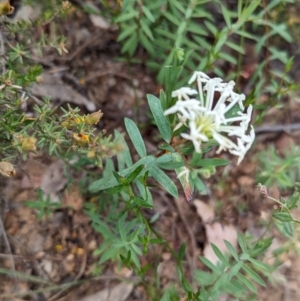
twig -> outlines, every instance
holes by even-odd
[[[105,71],[98,71],[94,72],[88,76],[84,78],[84,81],[87,83],[98,77],[101,77],[109,75],[117,76],[128,80],[131,80],[131,78],[130,76],[126,74],[121,72],[117,72],[109,70]]]
[[[59,57],[57,60],[59,61],[66,62],[74,60],[76,56],[77,56],[82,52],[91,44],[95,41],[99,39],[99,38],[103,38],[103,33],[93,36],[90,38],[84,43],[80,46],[73,52],[69,55],[67,56]]]
[[[11,256],[9,256],[11,260],[11,266],[13,270],[15,270],[15,266],[14,261],[12,255],[11,257],[12,252],[7,236],[5,231],[3,223],[2,218],[0,218],[0,234],[3,238],[10,254],[9,255]]]
[[[57,285],[52,285],[48,287],[41,288],[36,290],[30,291],[25,292],[25,291],[13,293],[5,294],[1,294],[1,298],[10,298],[24,296],[31,296],[40,293],[44,293],[44,292],[56,290],[56,289],[61,288],[67,289],[71,287],[76,285],[81,284],[92,281],[111,280],[118,280],[123,281],[136,282],[140,281],[141,278],[136,276],[130,277],[132,278],[128,278],[117,276],[100,276],[96,277],[82,280],[75,282],[68,283]]]
[[[292,123],[294,124],[276,125],[272,125],[262,126],[255,129],[255,133],[258,134],[270,132],[290,132],[300,130],[300,123]]]

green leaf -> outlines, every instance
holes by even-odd
[[[129,136],[137,152],[141,158],[146,157],[147,153],[146,152],[146,148],[143,140],[139,130],[135,123],[130,119],[129,118],[125,118],[125,126]]]
[[[141,28],[142,30],[149,39],[153,41],[154,39],[154,38],[151,31],[150,32],[149,25],[144,21],[146,20],[141,20],[140,22]]]
[[[158,167],[159,167],[163,169],[169,170],[173,170],[181,167],[185,165],[184,164],[183,162],[177,162],[171,161],[173,162],[159,163],[158,162]]]
[[[120,250],[119,248],[115,248],[111,246],[111,247],[106,250],[102,255],[99,261],[100,264],[118,255]]]
[[[235,31],[235,33],[243,37],[247,38],[251,40],[258,41],[259,39],[259,37],[246,31]]]
[[[230,54],[224,52],[220,52],[219,54],[219,58],[223,59],[228,62],[232,64],[237,65],[237,58],[234,56]],[[223,42],[226,43],[226,41]]]
[[[132,26],[127,26],[122,28],[122,30],[117,39],[117,42],[119,42],[125,39],[132,34],[137,30],[137,24],[132,24]]]
[[[216,280],[218,276],[219,275],[209,273],[201,270],[196,270],[194,274],[195,274],[195,278],[198,283],[202,285],[200,286],[208,286],[213,284]]]
[[[254,271],[245,265],[243,265],[243,269],[246,273],[248,275],[255,281],[259,284],[263,286],[266,286],[265,283],[259,275]]]
[[[211,246],[214,252],[218,258],[224,265],[228,265],[228,261],[221,251],[220,250],[215,244],[211,243]]]
[[[222,166],[227,165],[231,162],[228,160],[216,158],[214,159],[203,159],[196,157],[195,156],[191,162],[191,166],[199,166],[203,167],[218,166]]]
[[[291,237],[291,233],[293,233],[293,226],[292,222],[282,222],[278,220],[275,219],[274,222],[276,227],[281,234],[286,237]],[[284,225],[286,224],[288,223],[288,225]],[[291,229],[290,227],[291,225]]]
[[[270,238],[260,239],[258,240],[255,246],[251,251],[251,256],[254,257],[265,252],[270,246],[272,243],[273,238],[272,237],[268,237]]]
[[[120,192],[124,189],[124,185],[122,184],[123,185],[119,185],[111,188],[105,191],[107,194],[116,194]]]
[[[242,47],[239,45],[230,41],[229,39],[225,44],[232,49],[240,53],[241,54],[245,54],[245,50],[244,47]]]
[[[250,257],[249,260],[257,269],[261,269],[267,272],[271,273],[271,269],[265,264],[255,259]]]
[[[164,16],[165,17],[172,23],[177,27],[181,26],[180,25],[179,19],[176,18],[173,14],[166,11],[163,11],[162,13]]]
[[[126,13],[121,14],[121,15],[114,20],[115,23],[118,23],[126,21],[131,20],[136,17],[138,17],[139,13],[137,10],[133,10],[133,11]]]
[[[154,23],[155,21],[155,19],[151,12],[147,7],[146,5],[142,5],[142,10],[144,14],[150,22]]]
[[[224,242],[228,250],[235,260],[238,261],[238,255],[235,249],[231,243],[229,241],[225,240],[224,241]]]
[[[213,35],[213,36],[217,36],[216,35],[218,31],[218,30],[214,24],[209,21],[205,20],[204,19],[204,23],[208,29]]]
[[[153,43],[150,42],[148,37],[142,32],[141,31],[139,36],[141,44],[151,55],[154,55],[155,51],[153,47]]]
[[[186,242],[183,242],[180,247],[178,254],[178,256],[179,260],[183,260],[185,255],[186,246]]]
[[[239,231],[238,234],[238,241],[241,248],[244,254],[245,252],[246,254],[248,253],[246,243],[243,236]]]
[[[156,166],[153,166],[149,171],[150,175],[168,192],[173,196],[177,198],[178,197],[178,193],[176,185],[173,182],[165,173]]]
[[[156,159],[156,163],[159,164],[177,161],[180,161],[177,159],[177,155],[174,153],[166,153]]]
[[[136,167],[126,178],[126,179],[128,182],[129,183],[130,183],[135,180],[135,179],[140,173],[144,168],[144,166],[142,165],[140,165]]]
[[[285,212],[276,212],[272,214],[272,217],[279,220],[283,222],[288,222],[293,221],[293,219],[291,215],[289,214],[291,213]]]
[[[136,184],[141,195],[143,199],[147,202],[148,206],[153,207],[153,201],[151,193],[148,187],[143,184],[139,181],[136,181]]]
[[[89,190],[91,193],[95,193],[112,187],[118,185],[118,183],[116,179],[113,175],[109,175],[106,177],[98,180],[94,182],[89,186]],[[132,172],[136,167],[140,165],[144,165],[144,169],[141,173],[145,172],[151,168],[155,164],[156,160],[157,159],[153,156],[148,156],[143,158],[130,167],[118,173],[124,177]]]
[[[112,172],[114,176],[118,182],[119,183],[123,185],[123,186],[127,184],[127,182],[125,178],[121,176],[115,171]]]
[[[228,273],[228,280],[229,280],[236,275],[244,264],[243,261],[240,261],[238,262],[230,268],[229,272]]]
[[[230,283],[228,285],[225,289],[229,294],[232,294],[234,292],[235,297],[239,297],[241,298],[248,293],[248,292],[247,288],[238,281],[234,279],[231,279]],[[234,299],[237,300],[242,300],[240,299]],[[252,301],[254,301],[253,299]]]
[[[134,203],[141,207],[146,208],[153,208],[153,205],[151,205],[148,203],[143,199],[137,196],[133,196],[133,199]]]
[[[159,149],[164,150],[165,150],[172,153],[175,152],[175,149],[171,146],[168,144],[163,144],[159,146]]]
[[[201,26],[200,27],[198,23],[192,21],[190,22],[189,22],[186,28],[187,31],[190,32],[194,33],[195,34],[203,36],[207,36],[208,35],[206,30],[204,30]]]
[[[149,106],[157,125],[160,133],[161,134],[163,139],[168,143],[170,142],[172,134],[172,131],[168,120],[163,111],[160,100],[156,97],[152,95],[148,94],[147,97]]]
[[[161,105],[163,111],[167,109],[167,102],[166,95],[162,89],[160,91],[160,97],[159,97]]]
[[[118,152],[117,157],[118,161],[124,161],[127,167],[129,167],[133,164],[130,152],[127,144],[122,134],[116,130],[115,129],[114,134],[115,136],[117,141],[122,145],[122,151],[120,152]],[[119,170],[121,170],[120,168]]]
[[[287,73],[290,71],[293,65],[294,61],[294,57],[290,57],[287,62],[285,66],[285,68],[284,72]],[[298,198],[299,200],[299,197]]]
[[[223,273],[217,280],[214,284],[212,290],[212,294],[214,294],[214,292],[218,291],[223,288],[226,283],[228,283],[229,279],[228,280],[228,275],[225,273]]]
[[[118,230],[121,237],[122,241],[126,242],[127,240],[125,229],[124,224],[124,219],[122,218],[121,217],[118,221]],[[124,216],[125,215],[121,216],[124,217]]]
[[[230,12],[221,2],[221,7],[223,16],[225,20],[226,24],[229,29],[231,28]]]
[[[257,291],[254,285],[243,275],[239,273],[238,272],[237,277],[238,281],[244,285],[246,287],[256,294],[257,294]]]
[[[138,43],[138,37],[136,33],[135,31],[135,33],[130,36],[130,37],[125,43],[122,48],[122,53],[126,53],[127,52],[132,56],[136,50]]]
[[[291,222],[283,222],[283,227],[285,231],[288,235],[288,236],[293,237],[294,230],[293,223]]]
[[[296,208],[299,201],[299,193],[297,193],[299,192],[295,193],[287,199],[287,204],[286,204],[289,210]]]
[[[206,186],[202,180],[198,177],[194,178],[192,178],[191,182],[200,194],[205,195],[207,195],[207,191]]]
[[[200,260],[204,263],[204,265],[211,269],[212,271],[218,274],[220,274],[222,271],[209,260],[206,258],[202,256],[200,256]]]
[[[239,22],[242,23],[246,22],[247,20],[257,7],[260,3],[261,5],[261,0],[252,0],[250,3],[250,5],[245,7],[245,9],[243,9],[241,15],[239,17]]]

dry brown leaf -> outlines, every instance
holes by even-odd
[[[212,262],[214,263],[218,262],[218,258],[213,251],[211,244],[212,243],[218,247],[222,253],[227,253],[228,251],[224,242],[224,240],[226,240],[230,242],[236,249],[237,247],[237,232],[236,228],[232,225],[223,225],[218,222],[216,222],[211,225],[209,224],[205,225],[206,230],[207,242],[204,248],[203,255]]]
[[[218,259],[214,252],[211,246],[211,243],[215,244],[220,250],[223,254],[224,253],[228,252],[224,240],[228,241],[237,249],[237,232],[236,228],[232,225],[223,225],[219,222],[211,222],[214,220],[215,216],[213,208],[208,204],[198,199],[194,200],[194,204],[196,207],[198,215],[200,216],[204,224],[206,231],[207,242],[204,248],[203,255],[212,262],[215,263],[219,260]]]
[[[46,96],[51,97],[52,100],[58,100],[61,102],[73,103],[79,106],[85,106],[87,110],[91,112],[96,110],[95,104],[81,94],[79,93],[70,86],[63,82],[61,78],[62,74],[60,71],[54,74],[43,72],[42,77],[43,81],[38,84],[34,84],[31,90],[32,93],[38,97],[44,97]]]
[[[59,160],[50,165],[47,170],[43,176],[41,183],[41,188],[46,195],[50,195],[51,201],[57,201],[56,195],[59,191],[63,189],[68,181],[64,174],[63,168],[64,164],[63,161]]]
[[[115,286],[115,287],[111,289],[107,288],[92,295],[81,299],[77,301],[125,301],[132,291],[134,286],[132,283],[128,283],[124,282]]]

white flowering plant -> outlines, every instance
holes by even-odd
[[[224,159],[204,160],[203,155],[214,146],[218,146],[216,154],[226,151],[238,157],[237,164],[242,161],[246,153],[250,148],[255,138],[255,134],[253,126],[249,126],[251,120],[252,110],[252,104],[245,108],[244,103],[245,99],[245,95],[234,92],[234,82],[225,83],[221,78],[212,78],[200,71],[195,71],[188,83],[191,85],[195,84],[196,88],[188,87],[183,87],[172,92],[171,96],[175,99],[176,103],[164,111],[163,116],[170,116],[177,115],[172,120],[172,129],[166,130],[171,136],[165,136],[166,140],[172,148],[177,157],[182,159],[183,166],[176,169],[177,175],[183,185],[187,200],[191,200],[192,192],[196,187],[200,192],[203,190],[203,184],[198,175],[201,174],[207,177],[214,171],[214,166],[229,163]],[[169,120],[160,119],[157,115],[156,120],[161,132],[164,128],[169,126]],[[187,160],[187,155],[192,155],[192,160]],[[155,109],[151,111],[155,114]],[[151,101],[149,103],[151,107]]]
[[[192,141],[195,153],[201,153],[201,147],[203,143],[206,143],[213,138],[219,146],[217,154],[224,150],[238,156],[238,164],[242,161],[246,153],[253,143],[255,136],[253,126],[248,135],[247,132],[251,118],[252,110],[252,105],[249,105],[246,113],[244,113],[245,108],[243,102],[245,99],[245,95],[236,93],[233,90],[235,84],[232,80],[228,83],[223,83],[222,78],[209,78],[204,72],[195,71],[188,84],[197,83],[197,90],[187,87],[183,87],[177,90],[173,91],[172,96],[177,98],[175,105],[165,111],[163,115],[168,115],[177,113],[179,121],[174,130],[184,125],[189,129],[190,133],[181,133],[181,138]],[[235,144],[229,137],[237,136]],[[220,94],[219,98],[215,100],[215,91]],[[235,116],[231,115],[233,111]]]
[[[166,92],[161,91],[159,98],[153,95],[147,96],[149,106],[159,132],[160,143],[157,151],[149,153],[141,133],[133,120],[125,117],[125,127],[139,159],[134,161],[129,147],[121,133],[115,130],[115,136],[122,149],[117,155],[117,165],[111,159],[107,159],[102,178],[95,181],[89,187],[90,193],[97,194],[104,190],[109,196],[109,204],[113,199],[111,195],[119,195],[124,204],[118,213],[103,218],[99,209],[87,211],[92,221],[92,226],[102,235],[105,242],[96,249],[94,254],[100,256],[99,263],[118,260],[138,274],[142,279],[146,279],[148,268],[141,265],[140,257],[144,255],[156,244],[164,247],[174,258],[180,283],[179,291],[183,289],[186,300],[217,301],[221,295],[228,294],[238,300],[248,300],[257,295],[257,287],[253,283],[265,286],[264,279],[260,276],[270,277],[272,268],[257,257],[266,252],[272,242],[272,237],[261,238],[254,243],[241,233],[237,234],[239,250],[228,241],[224,241],[228,252],[221,251],[215,244],[210,245],[219,262],[214,263],[201,255],[200,260],[211,271],[193,270],[191,279],[185,272],[186,241],[176,251],[161,235],[156,229],[154,223],[160,216],[154,215],[150,220],[146,218],[144,209],[154,209],[152,194],[156,186],[165,190],[172,196],[178,199],[178,179],[182,186],[188,203],[193,199],[194,192],[205,194],[205,185],[202,179],[210,177],[215,171],[216,167],[232,163],[239,165],[255,141],[255,132],[251,122],[253,108],[251,104],[247,105],[246,96],[235,91],[233,81],[226,82],[219,78],[210,77],[201,71],[195,71],[188,82],[188,86],[173,90],[177,77],[173,71],[179,70],[175,65],[166,72],[167,83],[172,87],[167,87]],[[281,209],[271,214],[272,221],[284,236],[293,236],[293,223],[297,223],[289,211],[297,206],[300,193],[296,194],[285,202],[277,201]],[[166,290],[160,300],[179,300],[179,294],[170,288]],[[110,231],[107,223],[116,225]],[[133,214],[134,218],[129,221],[129,214]],[[222,158],[226,154],[227,158]]]

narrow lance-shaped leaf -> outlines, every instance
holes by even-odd
[[[135,179],[143,169],[144,167],[144,165],[140,165],[134,169],[134,171],[129,174],[126,178],[129,184],[130,183],[134,180],[135,180]]]
[[[167,118],[164,114],[160,100],[156,97],[152,95],[148,94],[147,97],[149,106],[155,120],[157,124],[159,131],[162,136],[162,137],[167,143],[170,142],[171,137],[172,135],[172,131],[169,122]]]
[[[130,152],[127,144],[122,134],[116,130],[114,132],[116,139],[122,146],[122,151],[117,154],[118,161],[122,159],[123,159],[127,167],[129,167],[133,164]]]
[[[135,123],[130,119],[129,118],[125,118],[125,126],[129,136],[137,152],[141,158],[145,157],[147,154],[145,145],[139,130]]]
[[[89,187],[89,191],[93,193],[107,189],[112,187],[118,185],[118,182],[115,177],[111,174],[92,183]],[[153,156],[147,156],[140,160],[130,167],[119,172],[119,176],[120,175],[124,177],[131,173],[137,166],[144,165],[144,170],[142,173],[148,170],[155,164],[156,160]]]
[[[213,251],[218,258],[223,264],[227,265],[228,263],[226,258],[220,250],[215,244],[211,243],[211,248],[212,246]]]
[[[173,182],[165,173],[156,166],[153,166],[149,171],[150,175],[168,192],[173,196],[177,198],[178,197],[178,193],[176,185]]]
[[[245,265],[242,266],[244,267],[242,267],[247,274],[248,275],[255,281],[259,284],[263,286],[265,286],[265,283],[259,275],[254,271]]]

